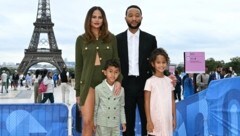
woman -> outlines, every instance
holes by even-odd
[[[77,103],[81,106],[81,110],[83,122],[82,133],[83,136],[92,136],[94,126],[93,123],[94,106],[95,92],[94,87],[101,83],[104,78],[104,74],[102,72],[104,65],[105,61],[109,59],[116,59],[119,61],[117,50],[116,40],[115,36],[108,31],[108,25],[106,17],[104,10],[100,7],[93,6],[88,12],[85,19],[85,33],[79,36],[76,41],[76,53],[75,51],[76,59],[76,63],[75,68],[76,74],[75,78],[76,82],[75,85],[76,95],[76,99]],[[120,82],[116,82],[115,89],[115,94],[119,94],[121,86]],[[118,80],[119,81],[121,80],[122,76],[120,76]]]
[[[51,71],[48,71],[46,75],[45,76],[46,70],[44,70],[43,73],[43,84],[47,86],[47,88],[46,92],[44,92],[42,101],[40,102],[43,103],[44,103],[49,99],[51,103],[54,103],[54,97],[53,93],[54,89],[54,85],[52,77],[53,75]]]

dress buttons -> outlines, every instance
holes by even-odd
[[[110,98],[107,99],[110,100]]]
[[[89,48],[85,47],[85,51],[86,50]]]
[[[110,107],[107,108],[110,109]]]
[[[97,45],[96,49],[98,50],[99,48]]]
[[[109,49],[109,46],[107,46],[107,49]]]

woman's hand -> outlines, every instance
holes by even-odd
[[[121,83],[117,81],[116,80],[114,87],[114,95],[116,96],[120,94],[121,90]]]

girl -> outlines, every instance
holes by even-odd
[[[164,49],[160,48],[158,48],[153,51],[150,58],[150,63],[153,69],[154,75],[148,79],[147,79],[144,90],[145,90],[144,94],[145,102],[145,109],[147,121],[147,129],[149,136],[172,136],[174,130],[176,125],[176,113],[174,95],[174,91],[173,93],[174,88],[172,82],[172,80],[168,77],[164,75],[164,71],[165,71],[169,63],[169,59],[168,55]]]

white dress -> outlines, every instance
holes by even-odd
[[[146,91],[150,91],[151,92],[150,101],[150,114],[154,127],[154,129],[152,133],[147,133],[151,135],[162,136],[171,136],[173,135],[172,122],[172,92],[174,89],[174,88],[169,77],[165,76],[161,78],[156,76],[151,76],[146,82],[144,90]]]

